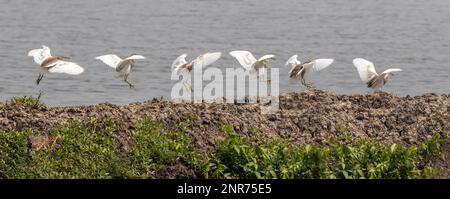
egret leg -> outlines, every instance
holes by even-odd
[[[188,91],[193,92],[193,90],[192,86],[185,82],[183,84]]]
[[[128,84],[130,88],[134,88],[134,85],[127,80],[128,76],[128,74],[124,76],[124,81]]]
[[[309,90],[314,88],[311,83],[308,82],[304,79],[301,80],[301,85],[307,89],[305,90]]]
[[[189,90],[187,85],[184,81],[183,84],[183,85],[186,90]]]
[[[382,93],[382,87],[375,87],[374,92],[375,93]]]
[[[265,80],[269,85],[271,83],[271,79],[269,79],[267,75],[264,75],[263,78],[264,78],[263,81]]]
[[[40,81],[43,79],[44,75],[40,73],[37,79],[36,80],[36,85],[39,85]]]
[[[260,75],[258,73],[257,77],[257,81],[260,82],[265,82],[269,83],[270,82],[269,78],[268,80],[264,74]]]
[[[263,81],[265,80],[269,85],[271,82],[271,78],[270,80],[267,74],[267,71],[264,71],[263,78],[264,78]],[[265,66],[265,69],[269,67]]]

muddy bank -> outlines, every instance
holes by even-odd
[[[226,124],[232,124],[236,132],[244,136],[251,136],[258,133],[269,138],[283,138],[299,144],[306,143],[322,143],[327,139],[347,133],[360,138],[374,138],[386,143],[417,144],[429,139],[435,133],[450,133],[450,95],[425,94],[421,96],[409,97],[399,97],[386,93],[381,93],[366,95],[335,95],[322,91],[309,91],[300,93],[285,93],[280,96],[280,110],[277,114],[267,115],[261,113],[259,104],[229,104],[207,103],[200,104],[178,103],[156,100],[126,105],[101,104],[89,106],[71,107],[48,107],[44,106],[33,108],[4,103],[0,105],[0,131],[21,130],[31,128],[44,134],[48,134],[52,127],[72,120],[81,121],[91,118],[104,119],[111,119],[125,124],[124,130],[133,129],[133,125],[142,117],[147,116],[161,122],[169,127],[189,120],[189,129],[198,147],[203,148],[214,144],[216,139],[223,137],[223,133],[219,129]]]

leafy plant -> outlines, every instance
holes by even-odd
[[[343,178],[347,179],[366,178],[418,178],[429,177],[434,174],[433,169],[427,166],[422,168],[417,166],[424,156],[434,156],[441,150],[438,146],[439,136],[428,142],[419,151],[415,146],[407,147],[395,144],[391,145],[383,145],[377,142],[364,140],[349,142],[353,144],[343,145],[328,142],[328,146],[320,147],[312,145],[296,146],[292,144],[280,141],[268,141],[261,145],[256,146],[249,143],[244,139],[233,132],[232,127],[227,126],[222,129],[227,133],[227,137],[222,141],[218,143],[218,147],[210,155],[203,167],[203,173],[206,178],[306,178]]]
[[[39,133],[31,130],[4,132],[0,132],[0,178],[156,178],[163,169],[183,167],[199,177],[210,178],[260,178],[304,179],[343,178],[347,179],[368,178],[427,178],[436,174],[436,170],[428,165],[431,159],[442,154],[441,147],[445,139],[437,133],[430,141],[418,146],[405,146],[398,144],[386,145],[370,140],[356,140],[346,134],[335,141],[330,141],[324,146],[310,145],[298,145],[282,140],[270,140],[259,134],[249,139],[236,133],[231,125],[226,125],[222,129],[226,136],[207,152],[199,152],[189,132],[189,121],[169,128],[149,118],[143,118],[135,124],[133,129],[124,128],[121,123],[105,120],[90,119],[83,122],[73,121],[52,129],[49,136],[56,138],[54,145],[37,150],[30,148],[29,136],[39,136]],[[124,153],[121,149],[123,142],[118,138],[127,134],[133,142]],[[167,172],[180,172],[168,169]]]
[[[0,132],[0,178],[24,178],[29,169],[29,165],[31,164],[32,160],[28,152],[28,147],[27,137],[37,134],[31,130],[27,130],[22,132]]]
[[[51,148],[44,151],[37,151],[32,154],[35,166],[31,171],[36,173],[34,177],[41,178],[112,178],[121,176],[120,168],[117,163],[119,159],[118,153],[119,145],[114,135],[116,127],[114,123],[110,121],[98,121],[94,119],[84,124],[73,122],[55,129],[50,133],[61,138],[57,142],[60,147]],[[104,128],[94,128],[99,125]]]
[[[40,100],[42,96],[42,92],[39,92],[38,96],[37,97],[29,96],[13,97],[12,100],[11,100],[13,104],[29,107],[35,108],[40,106],[43,105]]]
[[[134,140],[134,144],[133,148],[127,156],[126,159],[126,167],[133,169],[129,169],[129,177],[147,178],[152,176],[152,169],[157,165],[164,165],[168,166],[180,163],[188,164],[186,166],[192,166],[196,163],[198,155],[196,153],[192,145],[193,145],[191,138],[186,131],[186,124],[180,124],[178,130],[165,130],[162,125],[148,118],[145,118],[136,125],[136,129],[133,133]]]

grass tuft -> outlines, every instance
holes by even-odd
[[[27,96],[13,97],[11,101],[12,101],[13,104],[27,107],[36,108],[43,105],[43,103],[41,103],[42,92],[39,92],[38,96],[36,97],[31,96]]]

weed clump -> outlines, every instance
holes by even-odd
[[[27,107],[36,108],[42,106],[43,104],[40,99],[41,99],[42,95],[42,91],[41,93],[40,91],[37,97],[29,96],[12,97],[11,101],[13,104]]]

